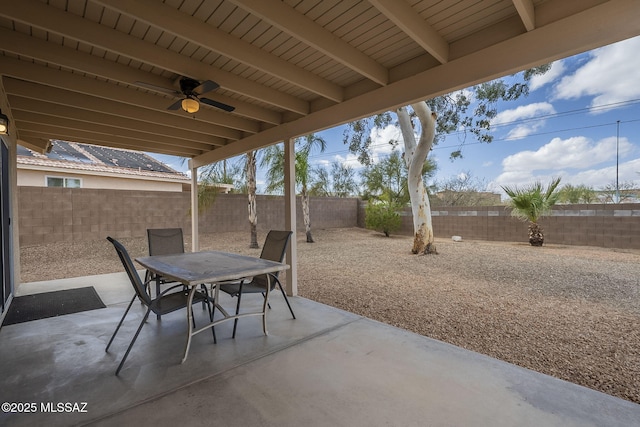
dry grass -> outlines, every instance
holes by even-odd
[[[507,243],[437,240],[439,255],[417,256],[410,254],[411,238],[396,236],[390,238],[362,229],[315,230],[316,244],[305,244],[303,234],[298,234],[299,266],[299,294],[304,297],[359,314],[629,400],[640,404],[640,251],[620,251],[612,249],[550,245],[534,248],[525,243]],[[114,251],[105,240],[80,244],[59,244],[21,248],[23,281],[31,281],[120,271],[121,267]],[[201,249],[220,249],[259,256],[259,250],[248,249],[249,233],[221,233],[211,236],[201,236]],[[121,239],[134,256],[146,253],[146,239]],[[67,262],[60,262],[62,253]]]

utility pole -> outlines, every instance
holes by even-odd
[[[617,125],[616,136],[616,181],[615,202],[616,204],[620,203],[619,182],[619,130],[620,120],[617,120],[616,127]]]

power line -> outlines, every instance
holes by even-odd
[[[554,130],[545,132],[533,133],[521,138],[519,137],[513,137],[493,140],[491,143],[502,142],[514,141],[519,140],[524,140],[531,136],[541,136],[545,135],[578,130],[582,130],[594,128],[605,127],[615,125],[618,123],[627,123],[640,122],[640,119],[635,119],[633,120],[619,121],[587,126],[576,127],[563,129]],[[449,149],[459,147],[459,145],[449,145],[447,146],[435,146],[432,150],[443,149]],[[486,144],[486,143],[477,141],[463,145],[475,145]]]
[[[512,126],[529,122],[552,118],[558,118],[582,113],[590,111],[596,111],[603,110],[640,103],[640,98],[631,100],[571,110],[525,119],[521,119],[503,123],[493,126],[493,129],[508,126]],[[596,125],[577,127],[530,134],[523,138],[518,138],[514,137],[499,139],[494,139],[491,143],[512,141],[534,136],[541,136],[554,133],[588,129],[613,125],[618,122],[610,122]],[[328,157],[332,157],[339,154],[353,154],[347,149],[315,154],[308,157],[315,159]],[[434,146],[433,150],[445,149],[446,148],[450,149],[464,145],[472,145],[487,144],[483,142],[474,142],[443,146],[438,145]],[[369,147],[375,148],[388,146],[388,141],[383,143],[373,144]],[[447,134],[447,136],[466,135],[465,131],[460,131]],[[639,122],[640,118],[632,120],[620,121],[620,123],[630,123]],[[356,160],[346,160],[343,162],[356,162]]]

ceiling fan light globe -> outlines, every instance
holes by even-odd
[[[190,98],[185,98],[182,102],[182,109],[188,113],[196,113],[199,109],[199,104],[197,100]]]
[[[3,114],[0,111],[0,135],[4,135],[8,134],[9,121],[7,116]]]

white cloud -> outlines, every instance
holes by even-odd
[[[519,125],[508,132],[506,139],[515,140],[522,139],[532,134],[543,127],[545,123],[544,121],[536,121],[530,123]]]
[[[552,104],[545,102],[538,103],[534,103],[520,106],[516,108],[503,111],[497,114],[495,118],[491,121],[492,126],[496,126],[500,125],[509,124],[520,120],[524,120],[555,113],[556,112]]]
[[[507,135],[507,139],[521,139],[541,129],[545,124],[545,120],[531,120],[536,117],[545,116],[556,112],[554,108],[550,103],[543,102],[520,106],[514,109],[506,110],[498,113],[492,121],[492,126],[505,126],[512,123],[520,121],[526,122],[517,124],[515,128],[511,129]]]
[[[565,71],[565,66],[563,61],[559,60],[552,63],[551,67],[545,74],[533,76],[530,82],[530,90],[534,91],[548,84],[553,82],[559,78]]]
[[[502,193],[500,186],[519,186],[528,185],[537,180],[547,184],[553,178],[562,177],[562,184],[585,185],[600,189],[614,181],[616,176],[614,161],[616,157],[616,137],[605,138],[596,142],[584,137],[573,137],[563,140],[557,137],[536,151],[523,151],[507,157],[502,161],[503,171],[489,186],[492,190]],[[619,164],[619,182],[635,181],[640,186],[640,177],[637,172],[640,168],[640,157]],[[633,147],[626,138],[620,138],[619,143],[619,160],[633,153]],[[596,167],[604,163],[610,163],[600,168]]]
[[[576,169],[582,169],[615,159],[616,151],[616,137],[609,137],[596,142],[588,138],[579,136],[566,139],[555,138],[535,151],[523,151],[507,157],[502,162],[504,171],[523,171]],[[631,152],[633,148],[632,144],[625,138],[619,138],[619,154],[623,157]]]
[[[334,157],[334,161],[336,161],[342,164],[344,164],[355,169],[359,169],[363,167],[364,167],[359,161],[356,155],[349,153],[345,158],[341,155],[335,155]]]
[[[563,78],[556,87],[555,99],[575,99],[585,96],[593,96],[591,106],[607,105],[636,99],[640,97],[640,86],[637,82],[638,71],[640,67],[640,41],[640,36],[592,51],[590,60],[573,74]]]

